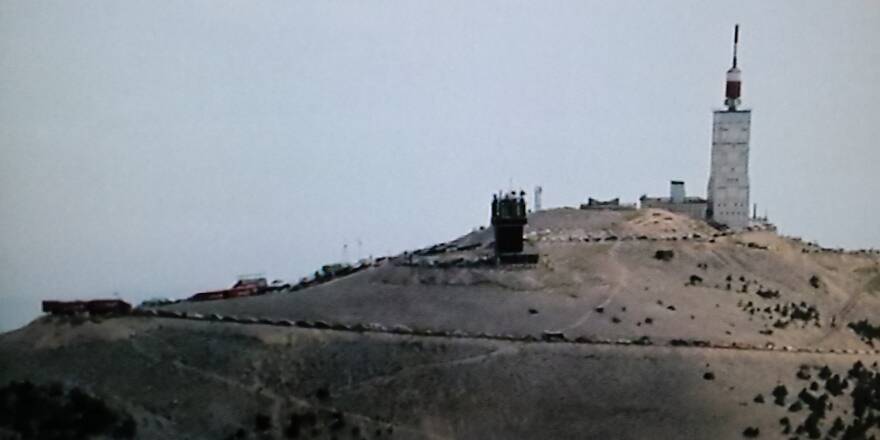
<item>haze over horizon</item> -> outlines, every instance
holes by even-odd
[[[450,239],[488,222],[490,193],[509,185],[529,191],[542,184],[545,207],[577,205],[591,196],[635,202],[640,194],[666,195],[670,178],[686,180],[688,195],[706,195],[713,109],[721,107],[725,73],[730,63],[733,24],[740,23],[744,106],[753,110],[750,173],[752,198],[783,233],[846,248],[880,247],[878,153],[880,134],[880,4],[801,2],[614,3],[440,2],[327,3],[163,2],[146,3],[1,1],[0,6],[0,278],[0,332],[19,327],[37,315],[40,299],[119,296],[135,302],[152,296],[181,296],[230,284],[238,274],[258,272],[293,282],[326,263],[341,260],[347,242],[349,259],[396,252]]]

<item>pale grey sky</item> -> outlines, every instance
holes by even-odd
[[[449,239],[487,222],[489,194],[502,187],[544,185],[545,206],[576,205],[590,196],[636,200],[640,194],[666,195],[669,179],[685,179],[691,195],[704,195],[708,173],[712,108],[720,108],[734,22],[742,25],[740,64],[744,74],[743,102],[753,109],[751,163],[752,196],[786,234],[798,234],[830,246],[880,247],[880,178],[876,172],[880,158],[880,3],[873,1],[688,2],[348,1],[149,1],[0,1],[0,331],[21,325],[36,316],[40,299],[107,296],[115,292],[132,301],[155,295],[184,296],[198,290],[225,287],[240,273],[263,272],[272,278],[296,279],[325,263],[340,259],[345,241],[356,258],[360,238],[363,254],[384,254]]]

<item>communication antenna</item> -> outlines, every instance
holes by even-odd
[[[739,24],[736,24],[735,27],[734,38],[733,55],[732,66],[733,68],[737,68],[737,54],[738,42],[739,28]]]
[[[725,103],[729,111],[735,111],[740,102],[741,90],[741,84],[742,80],[741,76],[741,72],[737,64],[737,56],[739,33],[739,24],[735,25],[733,51],[732,67],[727,71],[726,78]]]

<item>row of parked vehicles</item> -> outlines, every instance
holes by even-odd
[[[130,314],[133,308],[131,304],[120,299],[96,299],[94,300],[76,300],[70,301],[48,300],[42,301],[42,312],[54,315],[78,315],[82,314],[97,315],[109,315]],[[225,299],[265,294],[271,292],[290,288],[290,285],[277,280],[270,284],[264,276],[241,276],[234,285],[226,289],[201,292],[195,294],[183,301],[201,301]],[[143,307],[156,307],[180,302],[180,300],[173,300],[165,298],[155,298],[142,302]]]
[[[299,290],[315,285],[365,269],[379,263],[386,258],[381,258],[376,260],[362,261],[356,265],[344,264],[337,264],[325,265],[311,277],[304,278],[298,283],[294,285],[278,280],[269,283],[265,277],[258,275],[243,275],[231,287],[224,289],[199,292],[183,300],[175,300],[164,298],[156,298],[144,301],[142,307],[157,307],[177,303],[183,301],[206,301],[235,298],[259,295],[282,290]],[[92,315],[129,314],[133,308],[131,304],[119,299],[97,299],[85,301],[67,301],[47,300],[42,302],[42,312],[54,315],[74,315],[87,313]]]
[[[196,293],[187,300],[192,301],[203,301],[234,298],[264,294],[272,291],[281,290],[290,286],[277,280],[270,285],[266,278],[257,276],[245,276],[240,278],[233,286],[227,289],[215,290]]]
[[[62,301],[48,300],[42,302],[42,311],[54,315],[77,315],[86,313],[94,315],[127,314],[131,312],[132,308],[131,304],[118,299],[97,299],[99,300],[79,301]]]

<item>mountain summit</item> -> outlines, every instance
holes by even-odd
[[[0,336],[0,384],[29,382],[36,389],[53,386],[88,394],[135,423],[138,438],[402,438],[406,439],[567,438],[735,438],[856,432],[873,421],[873,400],[860,397],[874,376],[880,353],[874,346],[880,308],[880,256],[876,252],[835,250],[778,235],[770,225],[739,232],[722,232],[689,217],[657,209],[613,211],[563,208],[530,213],[524,234],[526,250],[541,256],[536,264],[499,265],[491,260],[494,244],[491,229],[478,230],[448,242],[372,262],[310,284],[255,296],[137,307],[131,314],[110,317],[44,316],[22,329]],[[0,425],[0,434],[26,437],[12,425]],[[21,387],[2,390],[17,397]]]

